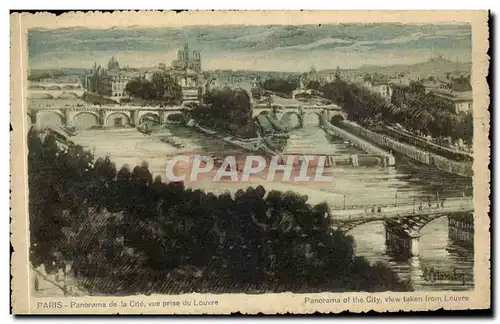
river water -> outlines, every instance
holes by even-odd
[[[228,190],[232,191],[261,184],[268,190],[292,190],[308,196],[311,203],[327,202],[332,209],[347,208],[356,205],[385,205],[418,203],[422,200],[451,197],[471,196],[472,184],[470,180],[441,173],[416,164],[401,157],[397,157],[396,167],[368,166],[363,167],[341,166],[326,167],[324,174],[334,176],[334,181],[318,184],[277,181],[267,181],[264,172],[253,177],[247,182],[224,180],[217,182],[206,179],[193,181],[185,180],[186,186],[219,193]],[[449,239],[447,217],[442,217],[432,221],[421,230],[419,257],[401,260],[386,249],[384,224],[380,222],[367,223],[354,228],[348,234],[352,235],[356,243],[356,254],[365,258],[372,263],[380,261],[388,264],[403,279],[410,279],[414,290],[465,290],[473,288],[473,273],[474,255],[471,248],[464,248]],[[238,161],[244,158],[246,152],[188,128],[172,125],[150,135],[145,135],[132,128],[101,130],[83,130],[71,139],[76,143],[85,146],[94,151],[96,158],[108,155],[118,168],[128,164],[131,168],[146,161],[152,174],[166,178],[166,162],[169,156],[183,153],[220,156],[236,155]],[[306,125],[303,129],[293,130],[283,153],[326,154],[336,156],[344,156],[363,153],[342,140],[329,138],[317,125]],[[427,282],[422,274],[425,268],[447,273],[465,274],[465,283],[461,281],[443,281]],[[160,141],[161,136],[171,134],[183,140],[184,148],[178,149]]]

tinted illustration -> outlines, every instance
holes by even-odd
[[[280,293],[423,291],[470,291],[474,289],[474,244],[473,163],[472,33],[470,24],[440,25],[382,24],[357,24],[277,26],[215,26],[171,28],[110,28],[30,29],[28,36],[28,73],[27,124],[31,293],[35,297],[84,296],[177,295],[187,293]]]

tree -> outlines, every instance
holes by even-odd
[[[245,137],[252,137],[256,136],[256,130],[254,121],[252,117],[252,110],[248,93],[242,89],[233,90],[229,88],[217,89],[205,94],[204,99],[205,106],[201,106],[192,112],[192,116],[196,118],[201,122],[209,125],[215,128],[220,129],[236,136]]]
[[[133,97],[145,100],[163,101],[170,103],[179,103],[182,99],[182,92],[181,88],[170,75],[162,72],[155,72],[150,81],[144,78],[135,78],[130,80],[124,89]]]
[[[144,78],[133,78],[126,84],[125,91],[133,97],[139,98],[147,100],[151,100],[156,98],[156,94],[152,83],[148,80]]]
[[[431,92],[425,94],[425,88],[421,82],[412,81],[410,84],[406,104],[398,103],[396,95],[390,104],[378,95],[354,84],[348,84],[339,79],[323,86],[321,90],[326,98],[341,106],[347,114],[348,118],[362,124],[368,124],[372,122],[382,122],[399,123],[406,128],[420,134],[430,135],[437,138],[442,137],[450,137],[455,140],[461,138],[470,143],[472,139],[472,120],[469,114],[462,114],[458,116],[453,112],[439,107],[436,96]]]
[[[333,229],[327,204],[310,205],[307,197],[293,192],[266,191],[262,186],[237,191],[233,197],[228,193],[219,196],[184,187],[183,183],[162,183],[159,177],[154,180],[146,164],[132,167],[124,166],[117,172],[109,158],[97,159],[94,164],[92,155],[79,146],[71,144],[68,149],[59,147],[53,137],[48,136],[42,141],[34,131],[30,131],[28,138],[29,152],[28,161],[31,247],[30,258],[34,266],[43,263],[49,273],[53,263],[71,262],[77,278],[90,292],[104,294],[173,293],[209,290],[221,286],[221,282],[244,290],[245,284],[257,282],[264,285],[263,289],[274,289],[278,283],[285,291],[293,291],[298,281],[308,290],[339,291],[399,291],[408,289],[388,267],[381,265],[370,266],[366,260],[355,257],[353,238]],[[212,94],[214,102],[221,104],[239,104],[245,106],[248,99],[244,92],[233,91],[223,94]],[[189,285],[190,291],[183,291],[179,283]],[[183,280],[173,280],[178,273],[184,273]]]
[[[263,89],[275,92],[277,92],[285,94],[291,94],[293,90],[297,89],[299,85],[299,83],[296,78],[291,78],[287,80],[280,78],[268,78],[263,84]]]
[[[163,72],[154,72],[153,76],[151,81],[153,89],[155,89],[156,97],[154,97],[158,100],[163,100],[174,103],[174,102],[179,103],[182,99],[182,89],[172,77],[172,76]]]
[[[315,80],[311,80],[307,85],[307,88],[310,89],[315,90],[319,90],[321,86],[320,82]]]

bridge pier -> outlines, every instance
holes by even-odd
[[[357,154],[355,154],[350,156],[350,160],[352,164],[353,167],[358,167],[359,165],[359,159]]]
[[[474,218],[473,213],[462,213],[458,214],[448,215],[448,227],[449,239],[454,242],[467,246],[473,246],[474,242]]]
[[[395,252],[399,255],[410,256],[419,256],[419,245],[420,233],[411,229],[404,228],[397,220],[385,220],[386,238],[386,244],[388,248]]]
[[[132,125],[130,126],[134,127],[139,125],[139,120],[140,116],[139,115],[139,111],[137,110],[132,110],[130,113],[130,120]]]
[[[163,125],[167,123],[167,116],[164,111],[160,111],[159,114],[160,125]]]
[[[62,110],[63,116],[62,123],[64,126],[71,127],[73,124],[73,119],[70,112],[67,110]]]

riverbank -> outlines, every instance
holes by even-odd
[[[387,135],[399,141],[412,145],[416,147],[449,159],[454,161],[463,162],[470,162],[474,159],[472,153],[461,151],[440,145],[432,142],[424,138],[400,129],[387,125],[377,125],[370,129],[375,132]]]
[[[383,165],[388,166],[393,166],[395,163],[395,159],[393,155],[366,141],[352,134],[341,128],[336,126],[329,123],[324,123],[323,128],[325,132],[332,135],[337,136],[352,143],[363,151],[381,159],[383,161]],[[374,158],[363,157],[363,160],[371,161]],[[353,164],[359,164],[355,163],[353,160]]]
[[[411,205],[415,199],[418,206],[421,200],[426,203],[429,197],[434,200],[438,191],[440,198],[461,197],[464,190],[472,196],[470,179],[449,175],[412,160],[398,153],[396,167],[365,166],[356,168],[343,166],[325,167],[325,175],[333,175],[336,179],[331,182],[289,182],[267,181],[265,171],[246,182],[225,180],[220,182],[206,181],[186,181],[184,185],[194,191],[199,190],[212,193],[217,196],[230,192],[234,200],[239,189],[245,191],[250,186],[255,188],[261,185],[269,192],[275,190],[283,192],[292,191],[309,197],[308,202],[312,205],[326,202],[331,209],[349,210],[369,206]],[[185,143],[184,150],[178,150],[163,143],[158,139],[163,133],[147,136],[132,128],[117,128],[83,131],[71,140],[93,149],[96,158],[108,156],[118,169],[126,163],[130,170],[136,165],[141,165],[145,160],[153,177],[160,176],[166,180],[165,161],[171,156],[181,154],[225,157],[226,155],[246,156],[246,151],[207,135],[195,129],[179,125],[165,128],[165,132],[182,139]],[[419,263],[411,266],[407,260],[398,260],[387,254],[385,231],[383,221],[370,223],[359,226],[349,232],[356,243],[356,255],[365,257],[373,264],[380,262],[389,263],[402,279],[411,279],[416,290],[461,290],[473,288],[473,282],[457,285],[453,283],[420,283],[420,274],[424,267],[433,267],[446,270],[455,268],[472,272],[474,255],[449,240],[447,218],[441,218],[428,225],[422,230]],[[307,127],[291,131],[286,151],[308,154],[320,153],[342,157],[364,154],[360,150],[338,138],[332,140],[325,132],[317,127]]]
[[[90,294],[125,295],[150,293],[179,294],[178,288],[169,278],[178,278],[185,292],[199,292],[207,288],[211,292],[228,293],[237,284],[241,290],[261,290],[251,284],[264,284],[263,288],[269,292],[281,292],[281,286],[287,291],[301,290],[292,286],[300,282],[306,291],[405,291],[411,288],[386,266],[372,265],[354,255],[354,244],[351,238],[340,232],[332,230],[324,216],[328,209],[326,204],[313,205],[307,197],[291,192],[270,191],[261,186],[247,188],[231,197],[226,194],[218,196],[171,182],[152,181],[153,175],[147,165],[133,165],[129,168],[131,176],[123,177],[125,170],[110,176],[109,170],[117,169],[111,159],[105,158],[93,162],[94,156],[79,146],[63,151],[54,150],[53,140],[40,141],[38,133],[30,132],[28,140],[30,153],[28,170],[31,187],[29,203],[32,263],[47,266],[57,261],[71,264],[75,275]],[[48,198],[59,194],[51,209],[43,208]],[[64,181],[65,174],[77,174],[72,181]],[[123,149],[132,150],[138,145],[122,145]],[[63,240],[47,240],[46,237],[68,237]],[[310,243],[310,250],[304,250],[304,241]],[[266,217],[272,213],[278,216],[270,221]],[[137,134],[150,143],[151,137]],[[48,223],[57,225],[47,227]]]
[[[261,137],[254,138],[248,139],[239,138],[235,136],[227,134],[223,134],[218,131],[202,126],[194,120],[190,120],[186,125],[187,126],[195,129],[203,133],[217,138],[227,143],[251,152],[257,152],[266,154],[271,155],[277,155],[279,154],[268,147]]]
[[[450,160],[441,156],[421,150],[414,146],[400,142],[388,136],[376,133],[361,126],[356,123],[348,121],[344,121],[338,124],[338,127],[354,135],[359,136],[378,145],[402,154],[414,160],[442,171],[464,177],[472,177],[473,173],[472,168],[472,163],[459,162]]]

